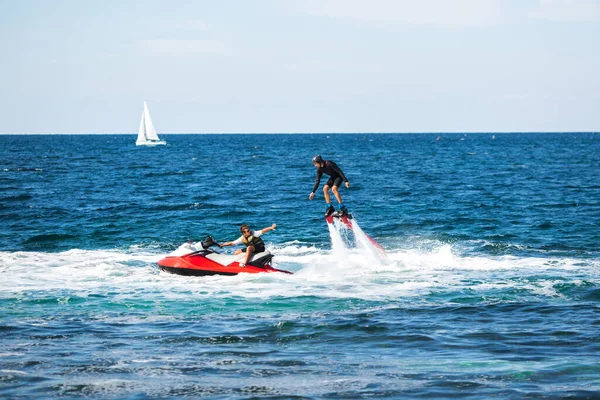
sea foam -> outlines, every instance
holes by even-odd
[[[72,295],[84,297],[97,293],[113,293],[117,297],[135,296],[153,298],[177,299],[193,297],[242,298],[260,298],[313,296],[325,298],[352,298],[382,301],[408,299],[416,296],[465,291],[487,293],[490,289],[512,291],[524,290],[528,295],[558,296],[554,286],[558,283],[581,284],[581,274],[585,274],[587,281],[600,282],[600,261],[593,259],[586,262],[561,257],[543,258],[507,256],[462,256],[448,244],[440,243],[438,247],[428,250],[417,248],[388,248],[384,259],[370,243],[355,243],[342,228],[331,226],[332,247],[321,249],[295,242],[281,245],[267,245],[275,255],[274,267],[294,271],[294,275],[276,274],[242,274],[235,276],[186,277],[160,272],[156,262],[167,254],[157,254],[155,248],[133,247],[127,250],[74,250],[58,253],[30,252],[0,252],[0,296],[8,297],[34,293],[54,294],[59,302]]]

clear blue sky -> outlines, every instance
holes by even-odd
[[[303,132],[407,132],[600,131],[600,0],[199,0],[195,1],[163,0],[0,0],[0,133],[136,133],[144,100],[148,105],[158,133]]]

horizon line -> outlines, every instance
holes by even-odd
[[[323,135],[336,134],[439,134],[505,134],[528,133],[546,133],[550,134],[563,133],[600,133],[600,130],[584,130],[566,131],[562,130],[552,131],[535,131],[526,130],[522,131],[428,131],[408,132],[386,131],[358,132],[201,132],[171,132],[167,133],[163,132],[159,135],[249,135],[253,134],[268,135],[275,135],[312,134]],[[71,132],[32,133],[30,132],[11,132],[9,133],[0,133],[0,135],[91,135],[127,135],[136,136],[138,133],[117,133],[113,132],[105,133],[90,132],[86,133],[80,132],[75,133]]]

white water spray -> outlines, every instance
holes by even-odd
[[[332,243],[332,253],[334,257],[337,261],[340,266],[348,265],[349,261],[349,255],[348,248],[346,244],[347,235],[342,232],[346,229],[344,225],[336,221],[335,220],[333,224],[328,224],[328,227]]]
[[[371,240],[364,232],[360,227],[358,223],[355,219],[352,219],[351,222],[353,229],[357,246],[365,252],[373,262],[377,262],[379,265],[390,264],[386,254],[384,250],[374,245]]]
[[[352,230],[343,223],[336,219],[333,223],[328,224],[332,245],[332,252],[334,257],[341,263],[348,265],[351,261],[349,257],[352,255],[355,262],[360,259],[362,265],[366,262],[370,265],[381,266],[389,263],[384,251],[376,246],[360,227],[355,220],[351,220]],[[351,240],[350,233],[353,233],[353,240]]]

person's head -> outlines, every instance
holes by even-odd
[[[252,235],[252,233],[248,226],[249,225],[243,224],[240,228],[240,232],[241,232],[243,236],[248,237]]]
[[[317,155],[312,158],[313,165],[316,167],[320,167],[324,161],[321,155]]]

